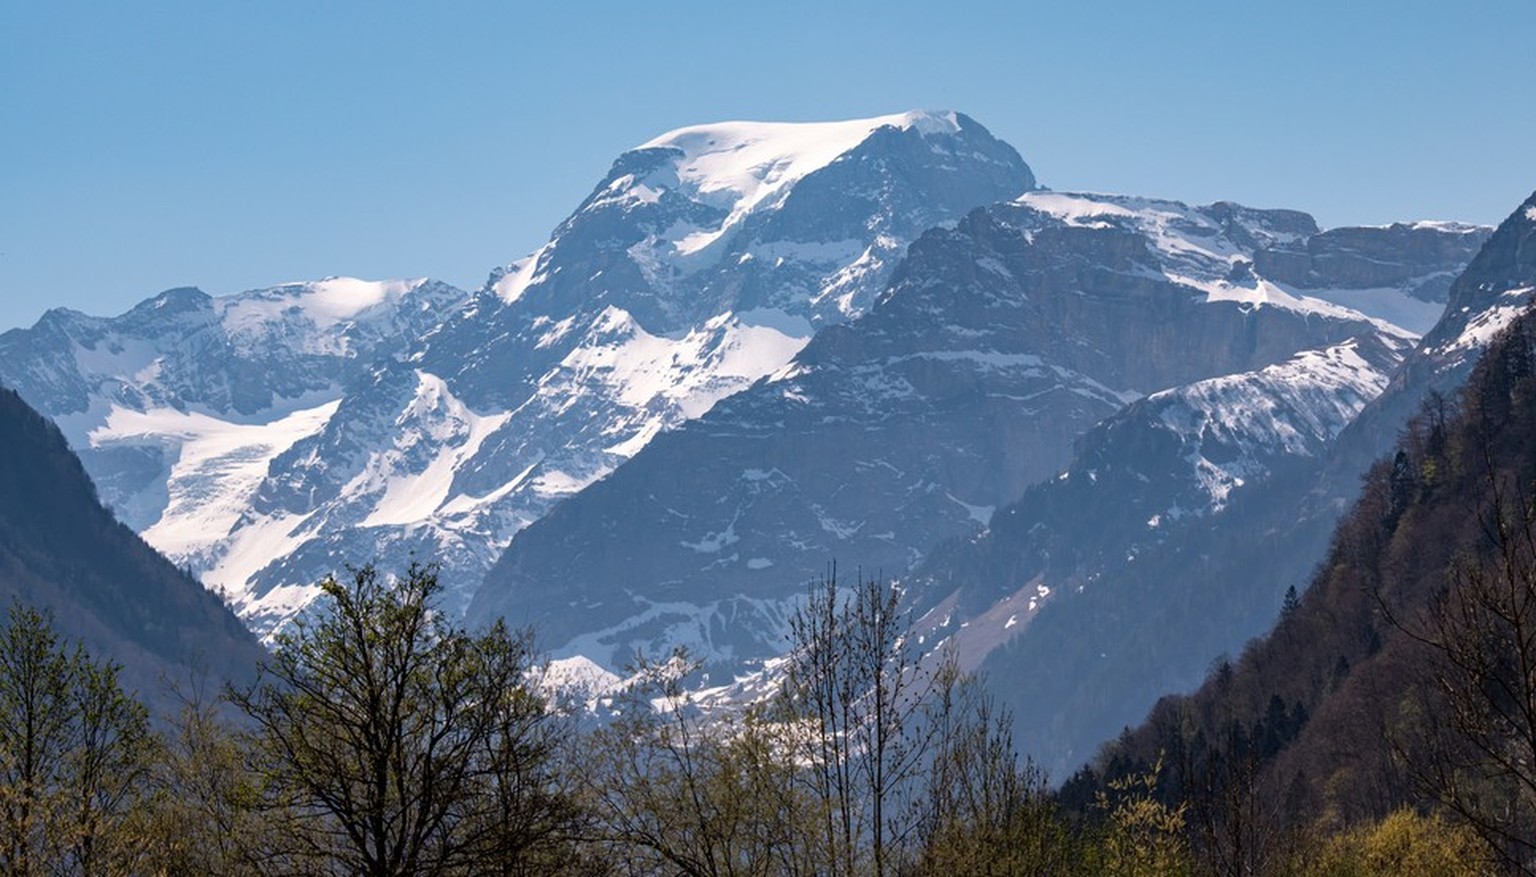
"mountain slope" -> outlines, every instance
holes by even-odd
[[[1019,727],[1020,745],[1060,776],[1151,706],[1152,692],[1187,689],[1197,683],[1214,657],[1237,649],[1271,622],[1287,588],[1301,586],[1324,555],[1332,532],[1368,466],[1388,450],[1410,415],[1433,393],[1450,394],[1461,384],[1494,325],[1502,325],[1530,298],[1536,270],[1527,202],[1493,233],[1451,287],[1445,315],[1391,375],[1380,395],[1370,400],[1322,452],[1272,459],[1267,475],[1233,494],[1220,515],[1162,516],[1156,529],[1145,526],[1161,510],[1140,499],[1151,489],[1138,478],[1158,476],[1133,454],[1108,454],[1128,468],[1100,489],[1079,474],[1095,468],[1099,443],[1086,443],[1070,479],[1033,490],[981,538],[937,552],[922,574],[938,590],[962,588],[962,601],[977,613],[1036,577],[1053,593],[1029,624],[981,664],[999,682],[998,692],[1020,714],[1034,717]],[[1145,427],[1109,423],[1102,432],[1103,443],[1128,430],[1131,438],[1147,434]],[[1101,527],[1080,506],[1126,525]],[[1184,452],[1172,451],[1140,457],[1170,461]]]
[[[270,459],[322,425],[346,386],[376,357],[398,354],[407,339],[428,331],[466,294],[436,281],[371,282],[333,278],[214,298],[194,289],[168,290],[116,318],[103,319],[63,310],[49,311],[33,328],[0,334],[0,376],[33,405],[58,422],[98,486],[104,501],[125,521],[178,560],[199,569],[244,510]]]
[[[371,284],[339,278],[212,299],[194,290],[172,290],[111,321],[56,310],[32,328],[0,337],[0,376],[62,425],[113,508],[152,541],[234,600],[250,623],[267,632],[312,600],[315,580],[347,563],[377,560],[387,568],[403,565],[412,554],[440,559],[451,602],[458,608],[516,530],[626,459],[652,438],[785,364],[819,327],[863,312],[912,238],[977,206],[1034,188],[1034,177],[1016,152],[960,113],[915,112],[848,122],[797,124],[730,122],[671,131],[620,156],[607,176],[535,254],[496,271],[474,295],[429,282]]]
[[[195,580],[156,553],[98,502],[93,485],[56,427],[25,404],[13,390],[0,389],[0,511],[0,594],[52,611],[59,631],[83,642],[95,656],[122,663],[125,682],[154,703],[166,700],[162,685],[206,673],[213,680],[244,681],[252,676],[263,651],[239,620]]]
[[[1185,523],[1220,516],[1244,491],[1300,460],[1325,456],[1335,438],[1386,385],[1412,344],[1399,336],[1371,334],[1320,350],[1303,350],[1287,361],[1254,371],[1205,380],[1159,392],[1135,402],[1093,427],[1078,443],[1072,464],[1058,477],[1032,486],[1020,499],[997,511],[985,533],[936,548],[909,580],[913,586],[945,592],[959,588],[966,606],[983,608],[1032,581],[1052,591],[1087,587],[1113,565],[1129,561],[1141,552],[1182,535]]]
[[[1509,835],[1492,839],[1528,870],[1532,863],[1530,798],[1500,793],[1514,771],[1489,766],[1484,756],[1509,754],[1528,777],[1530,737],[1519,723],[1486,723],[1482,748],[1472,747],[1461,722],[1492,703],[1528,709],[1531,678],[1515,657],[1522,642],[1481,610],[1496,609],[1530,629],[1530,485],[1536,482],[1536,385],[1530,364],[1536,352],[1536,321],[1527,309],[1495,337],[1462,390],[1413,419],[1391,454],[1371,468],[1355,505],[1332,536],[1326,559],[1299,600],[1289,605],[1267,636],[1250,644],[1238,660],[1221,663],[1195,693],[1160,700],[1144,721],[1105,749],[1093,768],[1079,773],[1062,792],[1071,801],[1085,801],[1106,781],[1172,754],[1160,793],[1170,797],[1192,795],[1210,820],[1256,856],[1286,828],[1323,820],[1336,827],[1379,818],[1402,806],[1426,807],[1433,799],[1422,781],[1439,784],[1439,794],[1460,795],[1461,814],[1507,820],[1528,846],[1509,844]],[[1455,675],[1428,644],[1450,632],[1460,647],[1493,647],[1509,661],[1487,663],[1477,685]],[[1494,236],[1501,255],[1516,256],[1536,243],[1536,233],[1512,219]],[[1482,291],[1500,293],[1531,282],[1529,272]],[[1478,266],[1486,279],[1496,259]],[[1495,509],[1509,538],[1499,538]],[[1216,800],[1199,800],[1205,790],[1217,790]],[[1266,804],[1241,810],[1249,800]]]

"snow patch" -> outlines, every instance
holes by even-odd
[[[563,359],[560,372],[541,388],[541,394],[562,399],[567,405],[602,388],[601,395],[633,410],[654,410],[659,402],[676,409],[684,419],[696,418],[712,408],[717,401],[786,366],[808,341],[812,330],[808,321],[776,311],[757,310],[738,315],[722,313],[676,339],[649,334],[624,310],[610,306],[595,320],[586,340]],[[614,448],[633,454],[650,436],[634,446],[622,444]]]
[[[249,590],[249,583],[256,574],[271,563],[288,555],[310,538],[303,526],[315,515],[311,512],[300,515],[282,514],[245,518],[225,539],[223,552],[216,566],[201,574],[204,584],[230,598],[236,610],[249,623],[265,619],[275,621],[291,617],[311,601],[318,591],[313,583],[281,585],[258,595]]]
[[[424,522],[447,503],[456,471],[476,455],[486,438],[506,423],[510,415],[481,416],[470,410],[450,392],[440,377],[418,370],[416,395],[395,423],[401,431],[392,449],[373,455],[365,469],[343,493],[350,496],[382,493],[360,526],[366,527],[412,525]],[[405,457],[418,443],[429,442],[435,450],[425,468],[413,472]]]
[[[539,271],[552,244],[546,244],[527,257],[510,265],[507,271],[492,287],[494,293],[505,303],[509,304],[518,300],[529,287],[543,276]]]
[[[1536,287],[1524,287],[1506,291],[1500,296],[1500,300],[1513,300],[1509,303],[1494,305],[1470,319],[1456,340],[1442,347],[1436,352],[1442,355],[1479,350],[1487,346],[1498,333],[1529,308],[1532,295]]]
[[[709,533],[696,542],[680,541],[680,545],[697,553],[711,554],[720,552],[724,548],[741,540],[735,531],[735,526],[739,516],[739,510],[724,530]]]
[[[1445,303],[1426,301],[1416,298],[1399,288],[1366,288],[1344,289],[1324,288],[1300,290],[1277,282],[1274,287],[1298,300],[1310,298],[1327,302],[1373,319],[1379,327],[1384,322],[1416,335],[1421,335],[1430,330],[1444,313]]]
[[[370,309],[386,304],[394,304],[424,283],[425,278],[376,282],[347,277],[334,277],[319,281],[289,284],[266,290],[253,291],[219,300],[223,307],[223,324],[232,335],[259,333],[265,325],[281,322],[288,315],[302,316],[318,330],[330,329],[339,323],[358,318]]]
[[[1056,217],[1071,226],[1095,228],[1107,227],[1106,217],[1135,218],[1137,213],[1127,207],[1083,193],[1047,192],[1027,192],[1014,202]]]
[[[551,660],[544,668],[538,679],[541,690],[554,697],[575,697],[586,702],[621,691],[625,683],[623,679],[582,654],[569,657]]]
[[[113,406],[102,425],[88,434],[92,448],[114,444],[157,443],[179,445],[179,455],[171,467],[167,488],[170,499],[160,518],[141,534],[149,544],[174,559],[184,562],[217,546],[251,504],[272,460],[300,440],[320,431],[339,408],[339,400],[295,412],[270,423],[245,424],[230,422],[211,415],[160,408],[139,412]]]
[[[981,527],[988,527],[996,505],[973,505],[962,500],[950,493],[946,493],[947,498],[963,508],[971,519]]]

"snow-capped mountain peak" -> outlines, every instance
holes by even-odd
[[[961,130],[957,114],[916,111],[867,119],[831,122],[789,123],[737,121],[687,127],[668,132],[637,148],[678,150],[675,172],[679,188],[697,200],[729,207],[727,226],[762,202],[783,194],[792,183],[826,166],[868,138],[875,130],[886,127],[902,130],[916,130],[925,135],[957,134]]]
[[[582,306],[581,300],[619,305],[652,331],[680,332],[729,308],[773,307],[823,322],[842,322],[867,308],[882,277],[908,243],[936,219],[955,219],[971,208],[1035,188],[1034,176],[1016,152],[969,118],[955,112],[910,112],[844,122],[725,122],[674,129],[622,154],[589,196],[537,252],[494,273],[488,287],[504,306],[521,302],[557,319]]]
[[[789,123],[729,122],[677,129],[624,153],[538,251],[499,270],[474,294],[431,281],[331,278],[214,298],[193,290],[167,291],[114,321],[60,313],[31,330],[0,338],[0,375],[66,426],[99,486],[122,518],[225,593],[263,634],[303,609],[321,578],[354,562],[400,570],[415,556],[440,560],[450,609],[463,608],[512,537],[575,494],[587,492],[661,436],[703,417],[729,435],[783,437],[792,447],[776,462],[679,453],[651,493],[708,464],[722,480],[704,509],[662,508],[669,531],[652,542],[687,551],[688,575],[722,588],[727,572],[795,584],[801,555],[821,564],[829,547],[909,565],[928,537],[964,532],[1035,479],[1060,470],[1076,434],[1137,396],[1196,380],[1261,367],[1364,330],[1377,288],[1412,292],[1457,264],[1454,242],[1409,259],[1398,232],[1346,235],[1324,248],[1313,220],[1300,212],[1035,191],[1034,175],[1014,150],[960,113],[913,112],[846,122]],[[842,483],[851,471],[886,493],[891,513],[883,517],[854,502],[860,491],[814,494]],[[590,553],[617,562],[604,587],[643,578],[644,570],[605,538]],[[762,541],[804,506],[789,556]],[[829,428],[841,429],[851,459],[821,454]],[[958,411],[972,411],[993,430],[984,441]],[[1348,311],[1307,297],[1353,295]],[[569,574],[540,575],[541,586],[576,581]],[[757,612],[773,627],[775,596]],[[738,506],[764,517],[735,523]],[[713,440],[710,426],[682,432]],[[652,595],[657,613],[676,601]],[[1043,451],[1021,440],[1040,432]]]
[[[354,562],[401,569],[412,555],[439,559],[452,604],[460,605],[513,535],[557,502],[607,474],[653,439],[787,364],[820,326],[853,318],[872,302],[908,245],[926,229],[1035,187],[1032,172],[1014,150],[959,113],[906,113],[854,121],[800,124],[733,122],[679,129],[624,153],[538,251],[499,270],[474,294],[424,280],[374,282],[335,277],[214,298],[194,290],[167,291],[114,321],[61,313],[0,343],[0,373],[48,413],[71,417],[67,430],[105,496],[126,522],[220,590],[265,634],[304,607],[321,578]]]

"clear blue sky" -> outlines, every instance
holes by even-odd
[[[619,152],[675,126],[726,119],[812,120],[861,117],[919,108],[964,110],[1015,146],[1047,186],[1309,209],[1326,226],[1424,217],[1497,222],[1536,186],[1536,2],[1127,2],[613,3],[66,2],[0,0],[0,329],[32,322],[48,306],[115,314],[165,287],[194,284],[214,294],[337,273],[375,278],[429,275],[472,287],[494,266],[529,252],[590,190]]]

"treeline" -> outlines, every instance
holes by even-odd
[[[431,568],[415,567],[392,579],[368,567],[323,584],[323,607],[285,632],[257,682],[207,698],[190,694],[180,715],[161,730],[117,682],[117,670],[62,642],[43,614],[13,603],[0,634],[0,874],[204,874],[515,875],[1011,873],[1024,869],[1095,873],[1137,854],[1134,823],[1115,806],[1101,835],[1070,828],[1050,798],[1039,773],[1018,763],[1005,721],[950,662],[926,658],[898,607],[898,590],[872,580],[839,589],[834,575],[818,586],[792,621],[794,651],[781,683],[754,705],[705,710],[685,655],[637,668],[636,683],[600,704],[601,719],[543,686],[528,637],[499,625],[477,633],[454,626],[433,606],[439,585]]]
[[[443,875],[1141,875],[1226,873],[1203,842],[1210,805],[1230,800],[1203,788],[1169,799],[1170,760],[1113,773],[1082,807],[1060,799],[1012,746],[1009,721],[975,683],[919,644],[899,607],[899,590],[872,580],[839,589],[834,575],[818,585],[791,621],[793,648],[780,683],[753,705],[709,708],[684,655],[637,668],[635,685],[598,703],[603,720],[544,686],[527,636],[498,625],[478,634],[456,627],[432,607],[438,584],[430,568],[414,567],[393,580],[368,567],[324,584],[324,610],[293,625],[256,683],[206,699],[188,694],[181,715],[162,729],[117,685],[116,670],[61,642],[44,616],[15,603],[0,634],[0,874]],[[1288,874],[1474,874],[1489,856],[1478,835],[1453,822],[1404,811],[1341,832],[1318,830],[1266,851],[1265,871]]]

